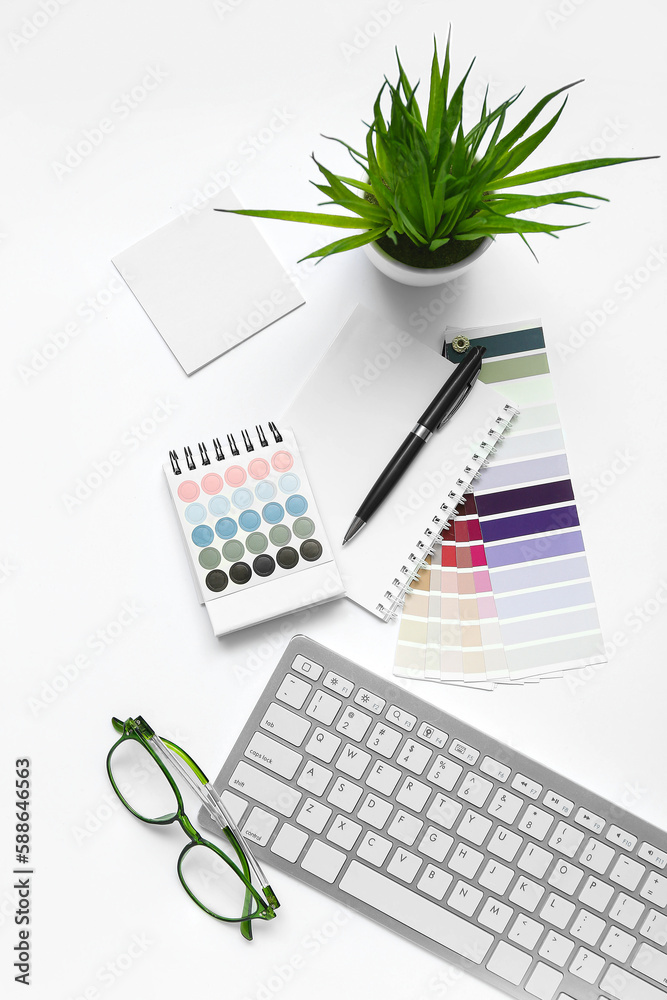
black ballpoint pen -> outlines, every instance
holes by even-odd
[[[368,521],[436,430],[451,418],[470,392],[480,372],[485,347],[473,347],[465,359],[458,364],[457,368],[431,402],[380,475],[357,511],[343,539],[343,544],[347,543]]]

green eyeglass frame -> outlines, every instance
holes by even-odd
[[[276,916],[275,911],[280,905],[261,868],[242,838],[220,798],[204,773],[188,753],[169,740],[159,737],[142,717],[124,721],[112,717],[112,725],[121,735],[109,751],[106,761],[107,772],[112,786],[123,805],[137,818],[153,825],[168,825],[177,821],[189,840],[179,856],[177,870],[180,882],[192,900],[202,909],[214,918],[224,922],[240,924],[241,933],[248,940],[253,940],[251,921],[256,919],[269,920]],[[143,747],[161,770],[173,790],[177,806],[176,811],[157,818],[149,818],[138,813],[125,798],[115,781],[112,766],[112,757],[117,748],[128,740],[135,741]],[[245,890],[242,914],[237,917],[224,916],[215,912],[198,899],[186,882],[182,871],[183,863],[189,852],[196,846],[203,846],[214,852],[241,880]],[[215,844],[201,836],[185,813],[182,795],[170,769],[175,771],[197,795],[234,849],[238,864]],[[253,874],[261,889],[261,893],[252,883]]]

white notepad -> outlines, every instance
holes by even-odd
[[[397,486],[363,529],[344,548],[341,542],[353,516],[385,465],[456,366],[408,334],[361,306],[357,306],[326,355],[294,399],[282,420],[294,428],[348,597],[387,621],[394,617],[414,576],[437,541],[442,529],[517,410],[490,387],[477,382],[467,400],[448,423],[433,435]]]
[[[303,304],[304,299],[250,218],[214,211],[214,208],[242,208],[241,204],[229,188],[212,202],[189,214],[181,216],[113,258],[113,263],[185,371],[189,375]]]

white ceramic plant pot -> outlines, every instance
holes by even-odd
[[[487,251],[494,241],[488,236],[469,256],[458,262],[441,268],[420,268],[400,262],[389,255],[375,243],[366,244],[363,249],[373,265],[384,274],[394,280],[407,285],[426,287],[445,283],[459,276],[466,271]]]

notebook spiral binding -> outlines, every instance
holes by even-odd
[[[262,426],[258,424],[254,427],[257,443],[254,442],[250,432],[246,429],[241,430],[241,442],[247,453],[252,453],[257,448],[266,448],[271,443]],[[183,448],[183,462],[188,471],[193,471],[198,467],[192,450],[188,445]],[[212,460],[209,454],[209,450],[204,442],[198,442],[199,461],[201,468],[210,465]],[[177,450],[169,450],[169,458],[173,473],[178,476],[183,473]],[[216,461],[225,461],[225,455],[219,438],[215,437],[212,441],[211,451]],[[233,434],[226,434],[229,454],[234,457],[240,456],[241,452]],[[269,432],[277,444],[283,442],[283,437],[273,421],[268,421]]]
[[[507,402],[503,409],[503,414],[495,418],[495,425],[488,429],[484,439],[464,469],[463,476],[456,480],[455,487],[448,492],[446,500],[440,506],[440,513],[432,518],[431,525],[425,528],[422,535],[415,544],[415,550],[410,553],[407,560],[409,564],[401,566],[398,576],[393,579],[391,587],[385,592],[383,601],[377,604],[376,609],[388,622],[396,619],[405,600],[406,595],[412,592],[410,585],[419,578],[419,574],[440,539],[441,532],[449,527],[449,523],[461,501],[490,459],[510,423],[518,414],[519,410]]]

